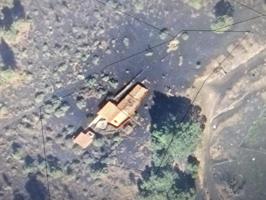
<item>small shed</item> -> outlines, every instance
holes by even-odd
[[[74,138],[74,143],[78,144],[80,146],[84,149],[88,147],[93,141],[95,134],[93,132],[89,131],[85,132],[87,133],[81,132]]]

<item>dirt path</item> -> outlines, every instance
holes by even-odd
[[[208,120],[207,121],[201,146],[198,152],[199,157],[201,162],[200,175],[199,181],[203,188],[207,188],[205,192],[208,199],[214,199],[219,198],[216,185],[213,180],[213,166],[220,162],[231,162],[229,155],[226,155],[224,147],[220,145],[215,145],[215,142],[223,129],[234,124],[239,122],[241,118],[238,113],[231,115],[247,97],[266,88],[266,83],[263,77],[259,77],[255,80],[251,80],[250,77],[255,76],[251,68],[255,68],[263,62],[263,55],[265,55],[265,45],[255,40],[252,35],[245,35],[233,44],[229,46],[225,55],[219,56],[210,63],[201,77],[196,79],[194,83],[195,88],[194,91],[201,87],[203,82],[208,78],[196,101],[201,107]],[[219,123],[219,118],[223,118],[226,120],[221,123]],[[249,84],[252,84],[252,87],[245,87]],[[236,135],[232,135],[232,137],[237,137]],[[251,63],[252,61],[258,63]],[[212,72],[216,69],[215,73]]]

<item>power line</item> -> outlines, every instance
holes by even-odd
[[[231,0],[234,2],[252,11],[262,16],[266,16],[266,14],[257,10],[258,9],[255,9],[247,5],[236,0]]]
[[[51,198],[50,192],[49,181],[48,166],[47,160],[46,147],[46,139],[45,137],[43,123],[42,119],[43,115],[42,117],[42,111],[40,106],[39,112],[40,116],[41,130],[42,137],[43,151],[45,164],[45,168],[46,182],[48,194],[48,200],[52,199]]]
[[[127,60],[142,54],[150,50],[160,47],[173,40],[173,38],[172,38],[157,44],[141,50],[134,53],[130,55],[113,62],[103,66],[100,71],[100,72],[104,72],[107,68],[119,63]],[[219,30],[221,30],[225,28],[237,25],[237,24],[246,23],[246,22],[254,20],[263,16],[255,16],[257,17],[252,17],[244,20],[238,21],[234,23],[227,25],[221,27],[214,30],[205,30],[205,32],[212,32],[214,31],[219,32]],[[204,30],[196,29],[183,29],[176,33],[174,38],[179,36],[182,32],[199,32]],[[64,98],[73,94],[78,91],[76,90],[80,88],[80,86],[73,91],[61,97],[62,98]],[[227,32],[238,32],[236,31],[224,31]],[[239,31],[242,32],[251,32],[249,31]],[[77,84],[78,84],[78,82],[74,83]]]
[[[112,6],[111,7],[113,10],[116,9],[115,11],[125,15],[132,18],[137,21],[146,25],[158,31],[162,31],[162,28],[156,26],[142,19],[128,13],[129,12],[122,11],[120,8],[120,10]],[[104,2],[99,0],[93,0],[105,6],[108,4]],[[169,32],[166,32],[166,34],[172,37],[174,37],[174,35]]]
[[[222,33],[226,32],[227,34],[227,32],[234,33],[241,33],[246,32],[244,33],[249,33],[252,31],[246,30],[235,30],[237,31],[231,30],[221,31],[217,30],[203,29],[187,29],[183,31],[188,32],[212,32],[214,31],[220,33],[218,32]]]
[[[122,62],[136,56],[141,54],[147,51],[147,49],[144,49],[131,55],[114,62],[104,66],[103,69],[104,69],[115,64]],[[41,118],[42,130],[43,146],[43,150],[45,158],[46,164],[46,176],[48,189],[49,191],[49,185],[48,168],[46,156],[46,153],[45,140],[43,126],[42,120]],[[239,21],[229,25],[228,26],[235,26],[237,24],[243,23],[262,17],[262,15],[260,16],[258,16],[250,18],[245,20]],[[171,41],[173,39],[165,41],[164,41],[149,48],[150,49],[157,48]],[[212,31],[214,30],[199,30],[201,29],[195,30],[185,30],[185,29],[180,31],[174,36],[176,37],[181,33],[184,31]],[[203,87],[205,83],[208,80],[205,80],[202,86],[198,92],[196,96],[197,98],[197,96]],[[215,31],[220,31],[218,30],[225,28],[226,26],[216,29]],[[68,96],[76,92],[76,90],[72,92],[66,95]],[[41,106],[40,109],[40,114],[42,114],[41,111]],[[49,197],[50,195],[50,190],[49,192]],[[157,30],[159,29],[157,28],[156,28]],[[139,18],[138,20],[140,21]],[[231,32],[233,32],[232,30]],[[246,32],[248,32],[247,30]]]
[[[162,46],[171,41],[173,40],[171,39],[169,39],[153,46],[151,46],[149,47],[132,54],[121,59],[108,64],[102,67],[103,68],[99,71],[103,73],[105,69],[111,66],[127,60],[131,58],[135,57],[144,53],[148,51],[146,50],[151,50]],[[227,27],[234,26],[238,24],[245,23],[256,19],[261,17],[263,16],[256,16],[244,20],[238,21],[234,23],[218,28],[214,30],[205,30],[205,32],[210,32],[214,31],[218,32],[221,29],[223,29]],[[199,32],[204,30],[196,29],[183,29],[176,34],[175,37],[177,37],[183,32]],[[78,87],[73,91],[68,93],[68,94],[61,96],[61,98],[64,98],[69,96],[77,92],[80,87]],[[237,32],[235,31],[224,31],[227,32]],[[78,84],[82,81],[72,84]],[[64,87],[60,88],[57,90],[64,88],[66,88],[67,87]],[[39,107],[43,107],[45,105],[42,105]],[[251,31],[247,31],[245,32],[249,32]],[[73,86],[71,87],[75,87],[77,86]],[[82,83],[81,85],[83,85]]]
[[[49,200],[51,196],[50,193],[49,182],[48,167],[46,149],[46,140],[45,140],[43,124],[42,119],[42,111],[40,106],[40,119],[42,128],[41,129],[42,138],[43,146],[43,152],[45,159],[45,167],[46,179],[47,187],[49,198]],[[139,55],[147,51],[149,49],[144,49],[119,60],[108,64],[104,66],[102,70],[103,70],[110,66],[114,65]],[[216,30],[203,30],[205,29],[199,30],[201,29],[195,30],[182,30],[177,33],[171,40],[164,41],[149,48],[150,49],[157,48],[169,42],[174,38],[184,31],[210,31],[208,32],[214,31],[218,31],[228,26],[224,26],[224,27],[219,28]],[[198,90],[192,102],[193,103],[194,103],[199,94],[205,85],[207,81],[212,74],[217,72],[213,71],[204,81],[201,86]],[[257,16],[251,18],[228,25],[229,26],[234,26],[234,25],[242,23],[256,19],[263,16]],[[191,105],[183,117],[183,121],[191,109]],[[169,150],[171,143],[172,145],[173,140],[172,139],[168,146],[167,151]],[[166,154],[167,153],[165,153],[160,164],[161,165],[165,158]],[[152,25],[148,25],[153,28],[159,30],[159,28]],[[68,94],[68,96],[76,92],[76,90]],[[244,32],[244,31],[229,31],[232,32]],[[133,16],[136,20],[140,21],[141,20],[137,18]],[[218,65],[222,66],[220,65],[227,59],[223,59],[225,60]],[[131,15],[126,14],[127,16],[131,16],[132,17]],[[146,26],[148,22],[145,22]],[[144,23],[144,21],[140,22]],[[250,31],[246,31],[245,32],[249,32]],[[95,0],[98,1],[99,3],[99,0]]]
[[[115,61],[104,66],[101,71],[111,66],[119,63],[134,57],[146,52],[148,51],[146,50],[154,49],[162,46],[167,43],[171,42],[173,39],[174,38],[178,37],[182,32],[202,32],[200,31],[209,32],[219,32],[219,30],[221,30],[225,28],[234,26],[238,24],[245,23],[249,21],[255,20],[256,19],[263,16],[255,16],[257,17],[252,17],[244,20],[238,21],[228,25],[223,26],[213,30],[209,29],[183,29],[178,32],[174,35],[172,39],[167,40],[152,46],[148,48],[146,48],[142,50],[132,54],[117,61]],[[250,32],[249,30],[245,31],[232,31],[228,30],[230,31],[222,31],[225,32]]]
[[[247,36],[246,34],[237,44],[219,64],[204,80],[200,87],[197,91],[196,94],[191,102],[191,103],[186,112],[182,118],[179,123],[182,123],[185,119],[190,111],[190,110],[195,102],[200,92],[201,92],[209,78],[214,74],[217,73],[217,69],[221,68],[221,66],[230,56],[233,51],[237,48],[238,48],[241,43]],[[173,136],[168,144],[160,163],[160,164],[156,172],[157,174],[162,165],[172,144],[176,135],[173,135]]]
[[[102,71],[106,68],[124,61],[139,55],[146,52],[148,50],[152,49],[157,48],[164,45],[165,44],[171,41],[172,40],[167,40],[160,43],[150,47],[151,48],[145,48],[145,49],[132,54],[119,60],[112,63],[108,64],[103,67],[101,71]],[[218,28],[215,30],[214,31],[218,31],[227,27],[232,26],[254,20],[263,16],[256,16],[244,20],[238,21],[234,23]],[[185,29],[180,31],[174,36],[178,36],[181,33],[185,31],[189,32],[190,31],[196,32],[197,31],[203,31],[199,29],[197,30],[189,29],[187,30]],[[75,90],[61,97],[63,98],[71,95],[76,92],[77,89],[75,89]],[[204,30],[207,31],[212,31],[214,30]],[[43,105],[39,106],[42,107]],[[75,83],[78,84],[78,82]],[[80,88],[79,86],[78,89]]]

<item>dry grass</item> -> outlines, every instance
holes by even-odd
[[[226,31],[230,30],[232,27],[232,25],[234,21],[232,17],[225,15],[223,16],[222,16],[218,18],[214,21],[215,22],[211,24],[211,30],[216,33],[219,34],[221,34],[225,32]]]
[[[185,0],[185,3],[189,6],[197,10],[200,10],[203,6],[203,0]]]
[[[2,9],[4,7],[11,7],[13,4],[13,0],[1,0],[0,3],[0,9]]]
[[[0,71],[0,91],[5,88],[11,85],[14,86],[20,85],[23,81],[27,79],[27,74],[25,72],[13,70],[2,70],[4,71]]]
[[[17,44],[24,40],[28,37],[28,34],[31,28],[31,21],[22,19],[13,23],[9,30],[1,29],[0,30],[0,38],[3,38],[7,43],[12,45]]]

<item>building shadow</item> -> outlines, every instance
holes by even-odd
[[[27,198],[24,198],[23,194],[17,193],[16,192],[13,196],[13,200],[24,200]]]

